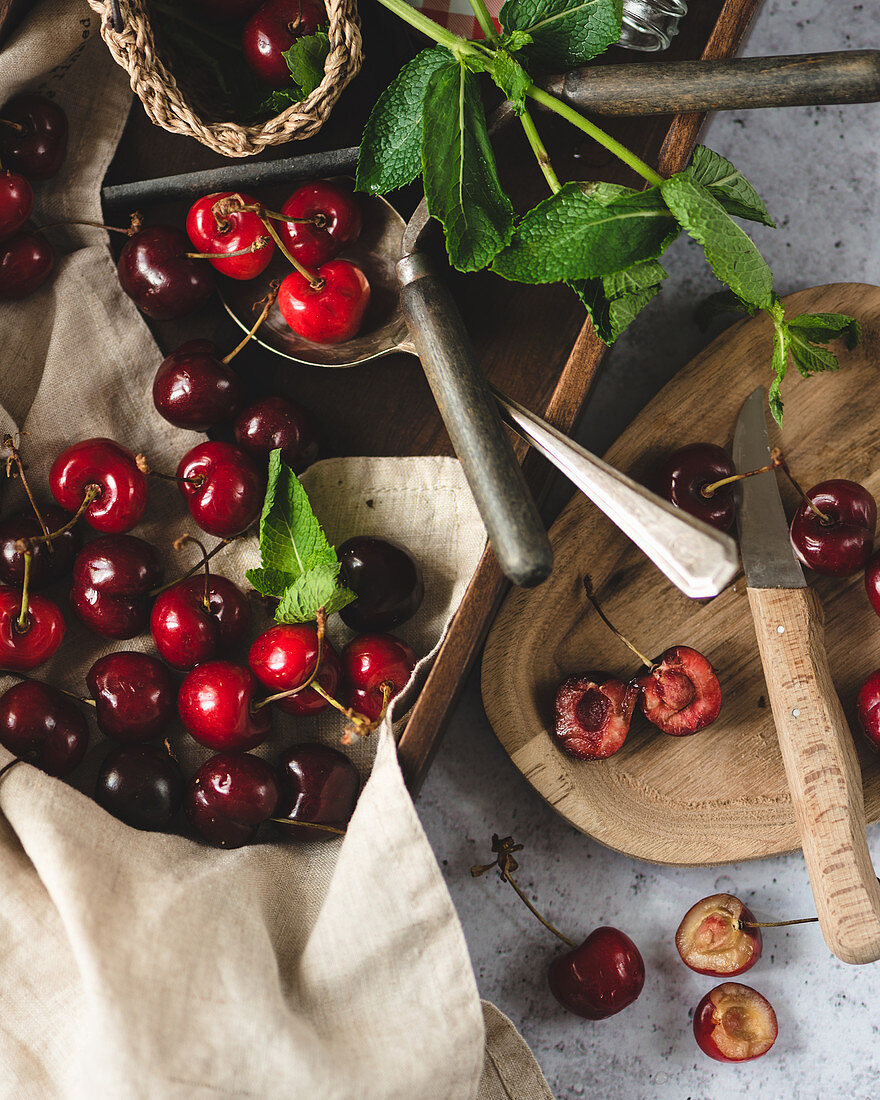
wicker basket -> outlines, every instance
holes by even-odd
[[[187,73],[183,88],[158,52],[150,21],[148,0],[119,0],[123,29],[119,34],[112,28],[110,0],[88,0],[91,8],[101,15],[101,34],[117,63],[128,72],[132,89],[141,101],[148,116],[156,124],[169,131],[190,136],[220,154],[231,157],[243,157],[258,153],[267,147],[310,137],[319,131],[342,91],[360,69],[363,58],[361,37],[355,0],[324,0],[329,18],[330,51],[326,62],[324,80],[302,103],[292,105],[277,116],[263,123],[252,125],[240,125],[233,121],[217,120],[216,90],[212,96],[200,83],[197,72]]]

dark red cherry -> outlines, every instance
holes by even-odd
[[[125,534],[101,536],[88,544],[79,552],[74,565],[70,602],[75,615],[90,629],[104,637],[126,640],[142,633],[147,629],[149,617],[149,595],[162,581],[162,568],[158,552],[152,545],[137,537]]]
[[[259,399],[241,412],[235,421],[234,432],[237,444],[252,457],[260,469],[266,469],[270,452],[280,448],[282,461],[298,474],[318,458],[318,438],[316,429],[308,413],[299,405],[284,396],[270,396]]]
[[[260,758],[245,753],[223,752],[212,757],[194,774],[186,796],[187,813],[198,834],[210,844],[223,848],[238,848],[254,840],[258,827],[273,816],[279,797],[278,785],[272,767]]]
[[[57,502],[68,511],[74,513],[78,510],[91,486],[100,488],[99,495],[89,504],[84,513],[86,521],[97,531],[107,534],[118,534],[128,531],[140,521],[147,504],[147,479],[138,467],[135,455],[125,447],[108,438],[95,438],[82,441],[66,449],[54,462],[49,473],[49,487]]]
[[[26,681],[9,688],[0,698],[0,744],[17,757],[25,758],[52,776],[66,776],[76,768],[85,754],[89,738],[88,728],[85,718],[69,698],[49,685],[32,681]]]
[[[6,240],[21,230],[32,212],[34,199],[32,187],[26,178],[19,174],[8,171],[0,171],[0,241]]]
[[[292,83],[291,72],[283,55],[299,37],[312,35],[329,21],[323,5],[314,0],[265,0],[246,24],[242,36],[242,50],[246,63],[260,80],[271,87],[283,88]]]
[[[880,668],[869,675],[860,688],[857,699],[857,714],[864,733],[868,741],[875,750],[880,751]]]
[[[676,736],[693,734],[714,722],[719,713],[722,699],[719,681],[711,664],[701,653],[687,646],[674,646],[664,652],[657,660],[653,669],[635,680],[641,690],[640,704],[646,718],[665,733]]]
[[[54,269],[55,259],[53,250],[47,241],[39,234],[22,231],[0,244],[0,300],[20,300],[29,296],[45,283]]]
[[[207,254],[217,254],[218,258],[209,261],[214,268],[228,277],[241,280],[251,280],[265,270],[273,256],[275,245],[259,217],[253,212],[240,212],[229,208],[234,205],[255,205],[258,201],[251,196],[240,192],[216,192],[198,199],[191,207],[187,216],[186,229],[195,251]],[[254,251],[235,256],[227,256],[231,252],[236,252],[253,247],[260,237],[264,242]]]
[[[169,825],[182,804],[186,784],[180,768],[165,749],[152,745],[128,745],[111,750],[103,762],[97,777],[95,800],[112,815],[131,827],[147,831],[161,830]]]
[[[194,520],[204,531],[222,538],[232,537],[246,529],[259,517],[263,501],[264,483],[251,458],[238,447],[224,442],[210,441],[196,446],[185,454],[177,468],[178,485]]]
[[[596,929],[578,946],[553,960],[548,971],[549,986],[554,996],[570,1013],[592,1020],[604,1019],[616,1014],[634,1002],[642,991],[645,979],[645,968],[641,954],[631,939],[621,931],[612,927],[601,927]]]
[[[54,602],[41,595],[29,595],[27,610],[22,624],[22,589],[0,586],[0,669],[15,671],[28,671],[42,664],[54,654],[62,642],[66,628],[62,614]]]
[[[42,588],[70,572],[76,555],[81,545],[81,538],[78,528],[74,527],[52,540],[51,547],[46,542],[36,542],[31,547],[31,562],[29,586],[32,591]],[[17,548],[20,541],[39,537],[43,534],[43,530],[33,511],[29,510],[13,514],[0,521],[0,582],[15,587],[24,583],[24,554]],[[41,507],[41,514],[49,531],[58,530],[68,522],[70,516],[60,508],[50,505]]]
[[[210,340],[191,340],[180,346],[165,359],[157,370],[153,385],[153,401],[158,412],[176,427],[201,432],[207,431],[232,419],[243,403],[243,390],[239,378],[231,368],[223,362],[217,346]]]
[[[834,479],[818,483],[806,494],[825,518],[820,518],[805,500],[801,502],[791,522],[790,534],[792,546],[797,557],[807,567],[820,574],[835,576],[850,576],[864,569],[871,555],[878,510],[874,498],[861,484],[845,479]]]
[[[308,269],[319,267],[356,242],[361,232],[362,220],[359,202],[348,188],[334,181],[318,180],[306,184],[297,189],[284,204],[280,212],[290,217],[316,220],[319,224],[307,222],[278,222],[278,231],[291,254]]]
[[[0,109],[0,119],[16,126],[0,125],[0,159],[5,167],[21,173],[31,180],[45,180],[57,174],[67,153],[68,125],[64,110],[52,101],[40,95],[26,94],[15,97]]]
[[[336,259],[329,261],[315,271],[319,282],[314,285],[298,271],[291,272],[282,282],[278,296],[279,309],[290,328],[305,339],[319,344],[336,344],[353,338],[360,331],[370,299],[370,285],[361,269],[347,260]]]
[[[605,673],[590,672],[566,677],[557,690],[554,705],[554,735],[562,751],[579,760],[600,760],[615,754],[623,745],[629,731],[633,711],[639,695],[639,689],[633,682],[625,683]]]
[[[314,623],[302,624],[279,624],[268,629],[256,639],[250,649],[249,662],[252,671],[259,681],[272,694],[293,690],[307,681],[314,670],[318,654],[317,630]],[[321,664],[316,681],[327,694],[335,699],[341,679],[341,666],[338,656],[326,637],[323,642]],[[310,686],[294,695],[274,703],[282,710],[291,714],[314,714],[324,710],[331,704]]]
[[[332,833],[306,827],[296,822],[308,822],[326,825],[344,831],[356,806],[360,783],[359,773],[349,758],[335,748],[317,743],[304,743],[296,745],[282,753],[278,761],[278,770],[280,777],[280,801],[274,815],[276,819],[285,818],[291,824],[276,822],[278,830],[290,839],[309,840],[333,839]]]
[[[352,639],[344,649],[341,656],[344,677],[349,686],[348,705],[372,721],[378,720],[382,712],[383,702],[383,684],[389,685],[389,702],[402,690],[409,680],[417,662],[416,655],[408,645],[391,634],[363,634]]]
[[[768,1051],[776,1040],[778,1032],[777,1018],[771,1004],[754,989],[736,982],[724,982],[705,995],[693,1012],[693,1030],[698,1046],[710,1057],[721,1062],[741,1062],[759,1057]]]
[[[352,629],[363,632],[385,631],[410,619],[420,607],[424,594],[424,586],[420,566],[402,545],[377,537],[361,536],[347,540],[336,552],[341,565],[340,581],[359,597],[340,612],[341,618]]]
[[[222,576],[211,574],[208,580],[207,598],[205,576],[198,574],[179,582],[160,594],[154,603],[150,619],[150,628],[157,650],[166,662],[179,670],[190,670],[197,665],[213,659],[229,651],[244,638],[250,623],[250,608],[246,597],[235,584]]]
[[[123,289],[146,315],[157,320],[170,320],[182,317],[202,307],[214,293],[215,285],[213,270],[207,261],[191,258],[186,254],[193,249],[183,230],[161,224],[142,229],[128,240],[121,251],[117,267],[119,280]]]
[[[702,491],[707,487],[736,473],[733,462],[722,447],[710,443],[694,443],[679,449],[662,459],[654,473],[651,486],[657,494],[685,512],[721,530],[728,530],[735,517],[734,485],[724,486],[707,495]]]
[[[178,697],[178,712],[185,728],[199,743],[216,750],[233,751],[250,749],[262,744],[269,734],[271,721],[268,706],[254,708],[254,697],[259,684],[250,670],[227,661],[213,660],[198,666],[187,674],[181,686]]]
[[[727,977],[740,974],[751,968],[759,959],[762,951],[762,935],[760,927],[754,926],[755,916],[738,898],[729,894],[716,894],[702,899],[689,909],[676,932],[675,943],[682,960],[690,969],[702,974]]]
[[[146,741],[164,734],[174,715],[174,690],[168,669],[159,660],[146,654],[130,651],[117,651],[98,659],[92,666],[86,676],[87,685],[96,705],[97,723],[106,736],[125,743]]]

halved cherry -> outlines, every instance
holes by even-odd
[[[720,893],[701,899],[686,913],[675,935],[676,947],[684,963],[695,972],[716,976],[733,976],[743,973],[755,964],[760,957],[762,949],[762,933],[755,925],[753,914],[739,899],[730,894]]]
[[[597,760],[604,759],[618,752],[626,739],[639,690],[633,682],[625,684],[620,680],[603,672],[589,672],[566,677],[557,690],[554,705],[554,736],[563,752],[580,760]]]
[[[722,699],[720,685],[713,667],[704,655],[689,646],[673,646],[665,651],[653,664],[650,671],[636,680],[641,690],[640,704],[645,717],[662,731],[673,736],[681,736],[693,734],[711,724],[718,717]]]
[[[775,1012],[765,997],[752,988],[735,982],[725,982],[713,989],[702,998],[694,1012],[693,1021],[694,1035],[699,1046],[709,1057],[722,1062],[740,1062],[754,1059],[763,1055],[771,1048],[777,1038],[778,1026]]]

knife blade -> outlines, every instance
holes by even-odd
[[[822,607],[793,554],[775,474],[767,473],[739,482],[738,528],[749,602],[781,752],[821,928],[828,947],[843,961],[860,965],[880,959],[880,889],[868,851],[861,776],[854,743],[833,683],[825,649]],[[770,456],[762,388],[756,389],[744,403],[734,434],[733,459],[738,471],[766,466]]]

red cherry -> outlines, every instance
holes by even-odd
[[[206,431],[233,419],[243,402],[243,392],[241,382],[233,370],[223,362],[217,347],[211,340],[191,340],[180,346],[164,360],[158,369],[153,384],[153,401],[158,412],[174,426],[199,432]]]
[[[283,753],[278,762],[281,797],[275,815],[277,827],[287,838],[307,841],[332,839],[332,833],[306,827],[296,822],[308,822],[326,825],[339,830],[345,829],[354,811],[360,786],[359,772],[349,758],[335,748],[317,743],[297,744]],[[279,822],[280,817],[287,819],[284,823]]]
[[[65,113],[59,105],[44,97],[32,93],[15,97],[0,109],[0,119],[15,123],[17,127],[0,126],[0,159],[5,167],[21,173],[29,179],[45,180],[55,175],[63,163],[67,149],[68,125]]]
[[[871,673],[861,686],[857,699],[857,712],[858,718],[867,739],[873,748],[880,751],[880,668]]]
[[[313,0],[266,0],[257,10],[245,26],[242,36],[242,50],[246,63],[260,80],[272,87],[282,88],[292,84],[291,72],[283,55],[299,37],[312,35],[329,21],[323,5]]]
[[[145,228],[133,235],[122,248],[117,267],[119,281],[124,291],[147,316],[157,320],[173,320],[193,312],[205,304],[215,291],[213,271],[207,261],[190,258],[187,253],[193,250],[185,233],[176,227],[159,225]]]
[[[318,458],[318,436],[312,420],[303,408],[284,396],[269,396],[258,400],[246,408],[237,418],[234,425],[234,433],[237,444],[254,458],[260,468],[265,468],[271,451],[280,448],[282,461],[298,474]]]
[[[246,753],[223,752],[211,757],[193,776],[186,797],[187,813],[198,834],[209,843],[222,848],[238,848],[253,841],[259,826],[273,816],[279,795],[276,779],[270,765],[261,759]]]
[[[372,721],[378,720],[382,712],[383,700],[383,683],[390,686],[389,703],[408,683],[417,662],[417,657],[408,645],[392,635],[379,633],[358,636],[351,640],[342,652],[341,659],[344,676],[349,685],[348,705]]]
[[[96,714],[99,727],[106,736],[125,743],[146,741],[163,734],[174,716],[174,690],[168,669],[154,657],[134,651],[116,651],[98,659],[91,667],[86,677],[87,685],[96,705]]]
[[[555,718],[553,733],[561,749],[570,756],[584,760],[603,760],[620,750],[629,731],[632,714],[639,695],[638,687],[632,682],[627,684],[605,673],[591,672],[570,676],[564,680],[557,690],[554,706]]]
[[[760,959],[762,948],[762,933],[759,927],[741,927],[740,922],[754,923],[755,918],[750,910],[735,896],[722,893],[703,898],[688,910],[681,922],[675,936],[676,947],[684,963],[698,973],[716,976],[735,976],[751,968]]]
[[[246,598],[239,588],[225,577],[211,574],[208,580],[207,605],[205,577],[198,574],[179,582],[160,594],[155,601],[150,620],[150,628],[158,652],[167,663],[180,670],[189,670],[230,650],[246,635],[250,622],[250,608]]]
[[[690,735],[710,725],[718,716],[722,701],[720,685],[714,670],[709,662],[701,653],[687,646],[674,646],[664,652],[657,660],[653,669],[635,680],[641,690],[640,704],[646,718],[665,733],[675,736]]]
[[[310,269],[318,268],[353,244],[359,236],[362,228],[362,216],[358,201],[348,188],[334,181],[318,180],[303,185],[286,200],[280,212],[288,217],[319,220],[320,224],[311,224],[307,222],[278,222],[278,231],[288,249],[297,261]]]
[[[82,441],[68,448],[55,460],[49,474],[50,489],[57,502],[69,512],[77,512],[90,486],[99,486],[100,494],[87,507],[84,514],[87,521],[93,528],[103,533],[116,534],[128,531],[140,521],[147,504],[147,482],[132,452],[108,438],[95,438]]]
[[[0,173],[0,241],[4,241],[19,231],[31,215],[34,199],[32,187],[26,178],[21,175],[7,170]]]
[[[252,212],[238,212],[226,210],[230,200],[246,205],[254,205],[258,201],[251,196],[238,192],[216,192],[198,199],[189,210],[186,223],[187,234],[199,253],[216,253],[219,257],[253,246],[259,237],[266,242],[255,251],[241,255],[209,260],[214,268],[226,276],[240,280],[249,280],[262,273],[271,261],[275,246],[260,218]]]
[[[778,1032],[777,1018],[771,1004],[759,993],[750,987],[734,982],[726,982],[716,987],[704,996],[695,1009],[693,1017],[693,1029],[698,1046],[710,1057],[721,1062],[741,1062],[759,1057],[767,1052],[776,1040]]]
[[[677,507],[720,530],[728,530],[735,517],[734,485],[720,487],[709,497],[702,492],[705,487],[735,474],[733,462],[723,448],[711,443],[694,443],[679,449],[662,459],[654,473],[651,486],[657,494]]]
[[[27,232],[20,232],[9,239],[0,244],[0,300],[20,300],[29,296],[45,283],[54,269],[55,257],[51,246],[41,235]]]
[[[421,568],[406,548],[387,539],[365,536],[357,536],[346,541],[336,552],[340,565],[340,581],[357,595],[357,599],[341,610],[340,617],[352,629],[363,632],[385,631],[410,619],[420,607],[424,596],[424,586]]]
[[[182,804],[185,784],[184,778],[179,766],[166,749],[153,745],[135,744],[112,749],[102,763],[96,782],[95,801],[110,813],[131,827],[146,830],[161,830],[169,825]]]
[[[226,538],[239,534],[248,527],[259,517],[262,507],[264,486],[260,474],[247,454],[232,444],[212,441],[195,446],[183,456],[177,470],[178,485],[194,520],[205,531],[216,536]]]
[[[553,960],[548,971],[549,986],[554,996],[568,1011],[587,1019],[599,1020],[616,1014],[635,1001],[642,991],[645,979],[644,963],[636,945],[624,933],[613,927],[600,927],[595,930],[578,946]]]
[[[791,522],[790,534],[792,546],[797,557],[807,567],[820,574],[835,576],[849,576],[865,568],[871,554],[878,510],[874,498],[861,484],[845,479],[832,479],[818,484],[808,491],[807,495],[816,507],[826,518],[820,518],[805,500],[801,502]]]
[[[146,631],[149,613],[148,596],[162,581],[162,567],[157,550],[144,540],[129,534],[102,536],[87,544],[79,553],[74,564],[70,602],[72,610],[87,627],[103,637],[127,640]]]
[[[57,580],[70,572],[81,543],[79,528],[75,527],[52,539],[51,550],[47,542],[36,542],[31,546],[30,590],[35,591]],[[22,585],[24,578],[24,553],[18,548],[20,541],[36,538],[43,534],[43,530],[33,510],[13,514],[0,522],[0,582],[14,587]],[[40,507],[41,514],[49,531],[59,530],[70,518],[66,512],[54,505]]]
[[[273,694],[295,689],[311,677],[318,654],[317,628],[314,623],[302,624],[281,624],[270,628],[257,638],[250,649],[249,664],[256,678]],[[328,695],[335,698],[341,678],[341,667],[338,656],[326,637],[322,646],[321,665],[316,680]],[[289,714],[315,714],[327,708],[331,704],[311,687],[274,704]]]
[[[65,695],[46,684],[26,681],[9,688],[0,698],[0,743],[17,757],[26,757],[38,767],[52,776],[65,776],[75,769],[85,754],[89,738],[88,727],[82,714]]]
[[[364,274],[358,267],[346,260],[336,259],[326,263],[315,272],[320,282],[315,287],[299,271],[294,271],[284,279],[279,290],[278,305],[285,320],[292,330],[307,340],[322,344],[336,344],[353,338],[360,330],[370,299],[370,286]]]
[[[185,677],[178,696],[178,711],[184,726],[197,742],[216,750],[243,750],[256,747],[267,739],[271,721],[268,707],[254,709],[253,704],[257,681],[249,669],[221,660],[213,660],[198,666]]]
[[[59,609],[55,603],[43,596],[29,595],[24,625],[20,625],[22,599],[21,590],[0,586],[0,669],[16,671],[28,671],[40,665],[55,653],[64,638],[65,622]]]

